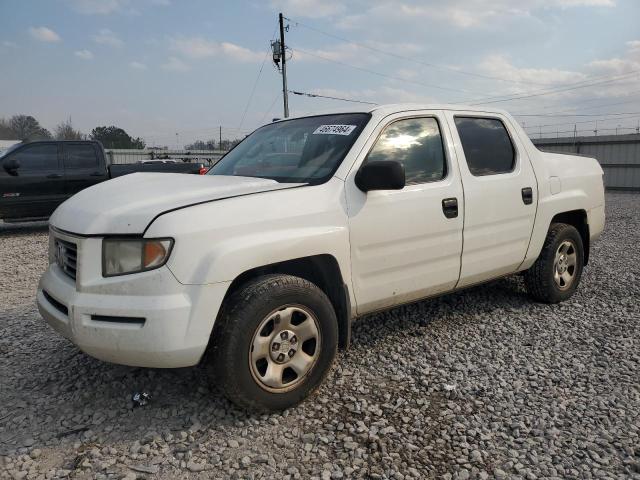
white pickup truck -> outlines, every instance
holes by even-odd
[[[90,187],[61,204],[50,219],[50,266],[40,280],[36,299],[41,314],[52,327],[90,355],[109,362],[146,367],[186,367],[206,361],[213,378],[229,398],[241,406],[259,410],[280,410],[301,401],[324,380],[338,349],[349,345],[352,320],[371,312],[447,293],[521,271],[532,298],[550,304],[568,299],[577,288],[592,243],[604,229],[603,172],[596,159],[539,152],[513,118],[503,111],[452,106],[390,105],[367,110],[288,119],[264,126],[252,133],[203,176],[173,174],[135,173]]]

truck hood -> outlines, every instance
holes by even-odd
[[[195,204],[299,186],[304,184],[281,183],[268,179],[232,176],[196,175],[161,173],[134,173],[98,184],[79,192],[59,206],[50,218],[50,225],[55,228],[80,235],[125,234],[142,234],[153,220],[163,213]]]

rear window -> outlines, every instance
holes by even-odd
[[[90,144],[69,144],[65,146],[65,153],[64,162],[65,168],[90,168],[98,165],[98,161],[95,148]]]
[[[504,124],[499,119],[468,117],[455,117],[455,122],[463,148],[469,170],[475,176],[482,176],[512,172],[515,165],[515,151]]]

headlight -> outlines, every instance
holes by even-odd
[[[166,263],[170,254],[173,243],[173,239],[150,239],[104,238],[102,246],[103,253],[102,266],[103,276],[106,277],[140,272],[154,269],[160,267]]]

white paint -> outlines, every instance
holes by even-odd
[[[528,268],[539,255],[553,215],[571,210],[586,210],[592,240],[596,240],[604,227],[604,193],[601,168],[594,159],[539,152],[522,129],[506,112],[454,106],[388,105],[372,109],[370,119],[331,180],[319,186],[300,186],[253,178],[134,173],[87,189],[64,203],[51,218],[52,226],[78,235],[64,237],[78,243],[79,267],[76,285],[53,264],[42,277],[37,296],[40,311],[51,325],[91,355],[117,363],[162,367],[183,366],[197,363],[205,348],[221,303],[230,282],[249,269],[291,259],[320,254],[335,257],[348,290],[354,314],[361,315],[372,310],[426,297]],[[355,187],[354,177],[381,130],[391,121],[416,116],[436,117],[440,123],[449,170],[443,181],[408,186],[400,191],[377,191],[366,194]],[[452,117],[456,114],[497,117],[503,120],[519,153],[515,170],[508,174],[473,178],[468,169]],[[143,234],[147,237],[173,237],[176,243],[166,266],[149,272],[103,279],[101,272],[101,234]],[[92,322],[91,314],[146,317],[143,328]],[[458,198],[459,217],[446,219],[440,204],[444,198]],[[70,309],[69,316],[62,315],[42,295],[43,288]],[[523,205],[521,188],[532,187],[533,204]]]

